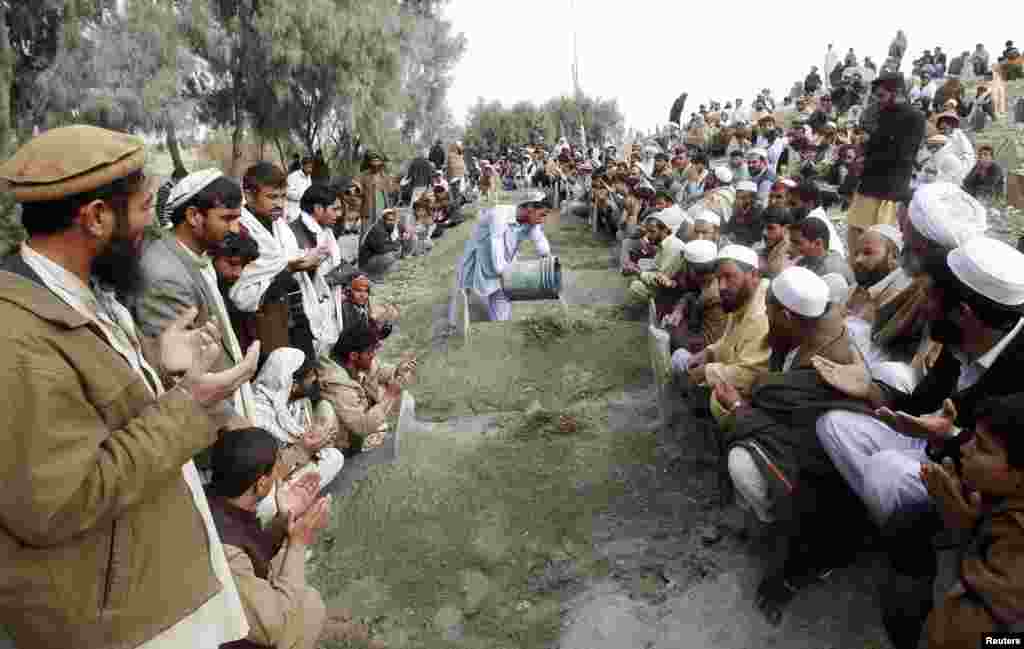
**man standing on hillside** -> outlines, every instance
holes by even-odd
[[[898,95],[904,92],[904,77],[898,73],[884,73],[871,84],[878,103],[877,124],[865,147],[865,159],[859,190],[854,196],[847,218],[849,224],[848,245],[851,256],[857,255],[859,238],[862,232],[874,225],[881,224],[896,225],[897,201],[908,189],[913,173],[917,154],[925,135],[925,117],[920,111],[907,104],[898,101]]]

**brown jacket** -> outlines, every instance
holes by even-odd
[[[18,255],[11,255],[0,268],[0,388],[10,406],[0,409],[0,478],[7,486],[0,498],[0,617],[7,625],[18,648],[74,647],[78,649],[130,648],[149,640],[196,610],[221,589],[211,567],[206,529],[182,474],[182,465],[217,439],[214,421],[182,390],[172,390],[154,400],[143,381],[85,318],[55,297]]]
[[[360,176],[357,181],[362,191],[361,218],[368,223],[370,218],[380,216],[376,212],[376,208],[377,192],[384,192],[386,195],[390,190],[390,180],[386,174],[373,175],[368,172]]]
[[[981,634],[997,632],[997,619],[1008,630],[1020,632],[1024,623],[1024,500],[1018,497],[999,507],[983,521],[970,540],[962,549],[963,557],[960,563],[960,581],[931,612],[926,625],[929,649],[949,649],[981,646]]]
[[[344,367],[334,363],[328,365],[320,375],[320,382],[323,399],[329,401],[335,410],[339,424],[339,447],[348,447],[343,440],[349,439],[352,434],[364,437],[377,433],[393,409],[400,404],[400,400],[384,401],[384,387],[389,381],[397,378],[395,368],[375,362],[372,369],[357,380],[352,378]]]
[[[447,175],[448,179],[460,178],[464,176],[466,172],[466,168],[462,151],[458,146],[453,144],[449,149],[447,160]]]

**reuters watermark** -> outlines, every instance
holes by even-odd
[[[1024,647],[1024,633],[994,633],[982,635],[982,641],[978,647]]]

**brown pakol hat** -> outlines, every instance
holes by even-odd
[[[52,201],[97,189],[140,170],[146,161],[143,140],[126,134],[86,125],[75,125],[49,130],[34,138],[20,148],[11,158],[0,165],[0,180],[4,181],[4,189],[11,192],[18,203]]]

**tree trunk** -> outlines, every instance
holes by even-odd
[[[189,173],[183,161],[178,140],[176,136],[176,129],[174,123],[169,120],[166,129],[166,134],[165,139],[167,149],[172,159],[175,172],[182,173]]]
[[[11,142],[12,128],[14,124],[14,116],[11,107],[11,103],[14,80],[15,57],[11,47],[9,32],[7,24],[7,7],[0,2],[0,159],[6,158]]]
[[[274,139],[275,149],[276,147],[281,163],[281,167],[287,171],[289,166],[287,161],[285,152],[283,146],[279,137],[275,135]]]

